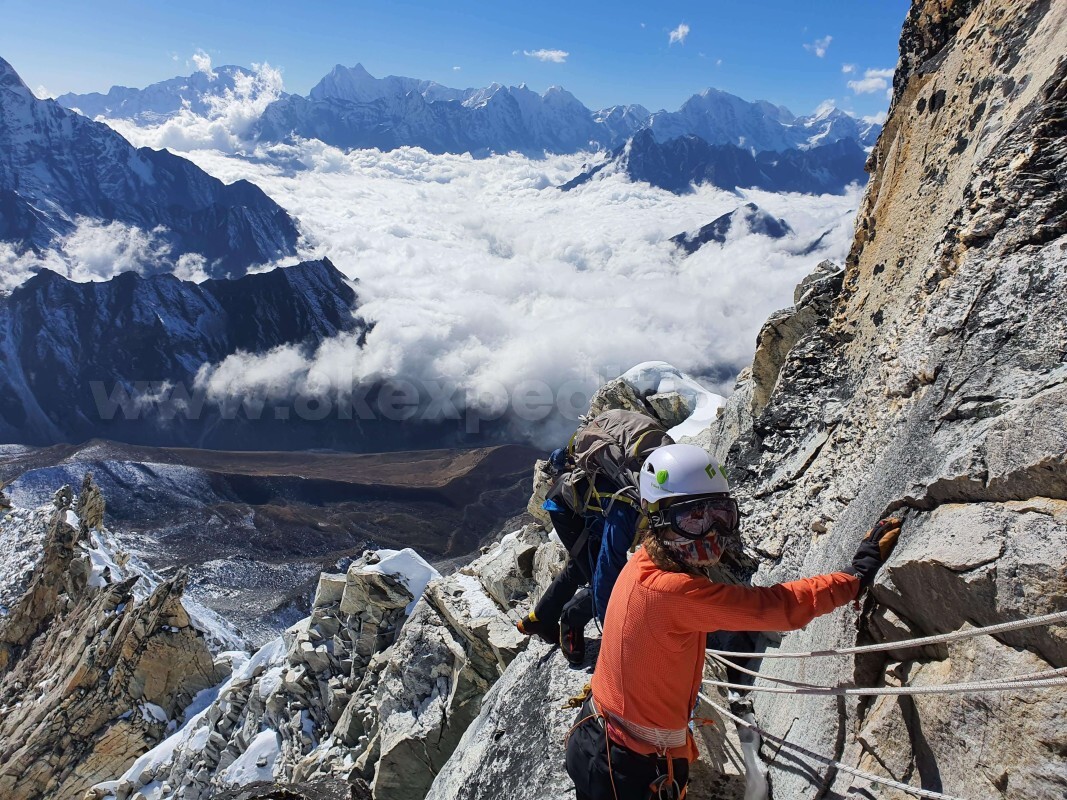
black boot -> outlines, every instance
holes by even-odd
[[[528,615],[516,623],[516,627],[520,633],[529,636],[538,636],[546,642],[550,644],[555,644],[559,642],[560,636],[560,628],[558,623],[539,620],[536,615],[532,610]]]

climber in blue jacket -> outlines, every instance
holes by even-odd
[[[600,478],[591,491],[587,479],[568,481],[569,473],[559,474],[542,507],[550,514],[554,527],[568,553],[567,563],[529,614],[516,624],[519,631],[527,635],[537,635],[551,643],[559,643],[564,656],[572,666],[581,667],[585,660],[584,626],[595,616],[602,624],[614,583],[627,560],[629,550],[636,534],[638,511],[626,498],[615,496],[615,488]],[[549,461],[549,470],[563,468],[562,457],[555,452]]]

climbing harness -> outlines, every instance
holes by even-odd
[[[801,652],[752,652],[748,653],[707,649],[709,654],[736,659],[800,658],[850,655],[873,652],[880,652],[956,641],[986,634],[993,634],[1067,621],[1067,611],[1063,611],[1001,624],[906,640],[846,648]]]
[[[781,748],[791,750],[804,756],[868,782],[894,788],[917,797],[929,798],[933,800],[962,800],[961,798],[912,786],[887,778],[864,772],[808,750],[799,745],[769,733],[757,726],[735,715],[712,700],[705,693],[700,693],[699,697],[722,715],[739,725],[751,730],[766,740],[775,743]]]
[[[674,771],[674,759],[670,754],[670,748],[686,745],[687,729],[682,729],[680,742],[676,741],[677,737],[671,736],[670,744],[656,744],[657,734],[664,734],[658,729],[653,729],[631,723],[611,713],[611,721],[623,728],[636,737],[656,747],[656,756],[666,762],[666,773],[658,775],[649,785],[650,800],[686,800],[688,786],[680,786]],[[565,747],[574,731],[586,722],[593,721],[604,731],[605,755],[613,796],[617,797],[611,758],[611,742],[607,725],[608,717],[598,709],[592,695],[591,684],[586,683],[580,693],[568,699],[561,708],[588,708],[590,713],[583,716],[569,729],[565,739]],[[701,726],[715,724],[715,720],[703,717],[693,717],[694,725]]]

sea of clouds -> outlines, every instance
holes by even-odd
[[[476,159],[466,155],[433,155],[416,148],[344,152],[317,141],[259,147],[246,138],[253,120],[280,90],[280,77],[261,66],[238,91],[220,100],[211,118],[184,114],[152,128],[109,122],[137,145],[172,148],[227,183],[244,178],[258,185],[297,220],[304,238],[302,258],[328,257],[349,278],[358,282],[359,315],[375,324],[362,347],[353,336],[339,336],[311,352],[294,346],[263,355],[238,354],[201,370],[200,381],[210,395],[311,393],[380,380],[449,381],[473,404],[497,410],[508,394],[531,381],[554,388],[581,386],[586,392],[642,361],[666,361],[728,394],[737,371],[750,362],[757,333],[769,314],[791,303],[793,286],[825,257],[842,262],[851,243],[860,187],[842,196],[783,195],[757,191],[728,192],[704,186],[683,197],[611,174],[566,193],[557,188],[598,156],[590,154],[531,159],[513,154]],[[789,223],[796,235],[775,241],[740,230],[686,258],[668,238],[697,228],[749,201]],[[825,233],[818,252],[798,254]],[[103,277],[102,270],[86,267],[76,274]]]

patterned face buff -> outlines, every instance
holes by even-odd
[[[699,567],[711,566],[719,562],[722,554],[722,547],[719,541],[719,537],[713,534],[699,539],[684,539],[680,538],[664,539],[663,541],[677,560],[688,565]]]

